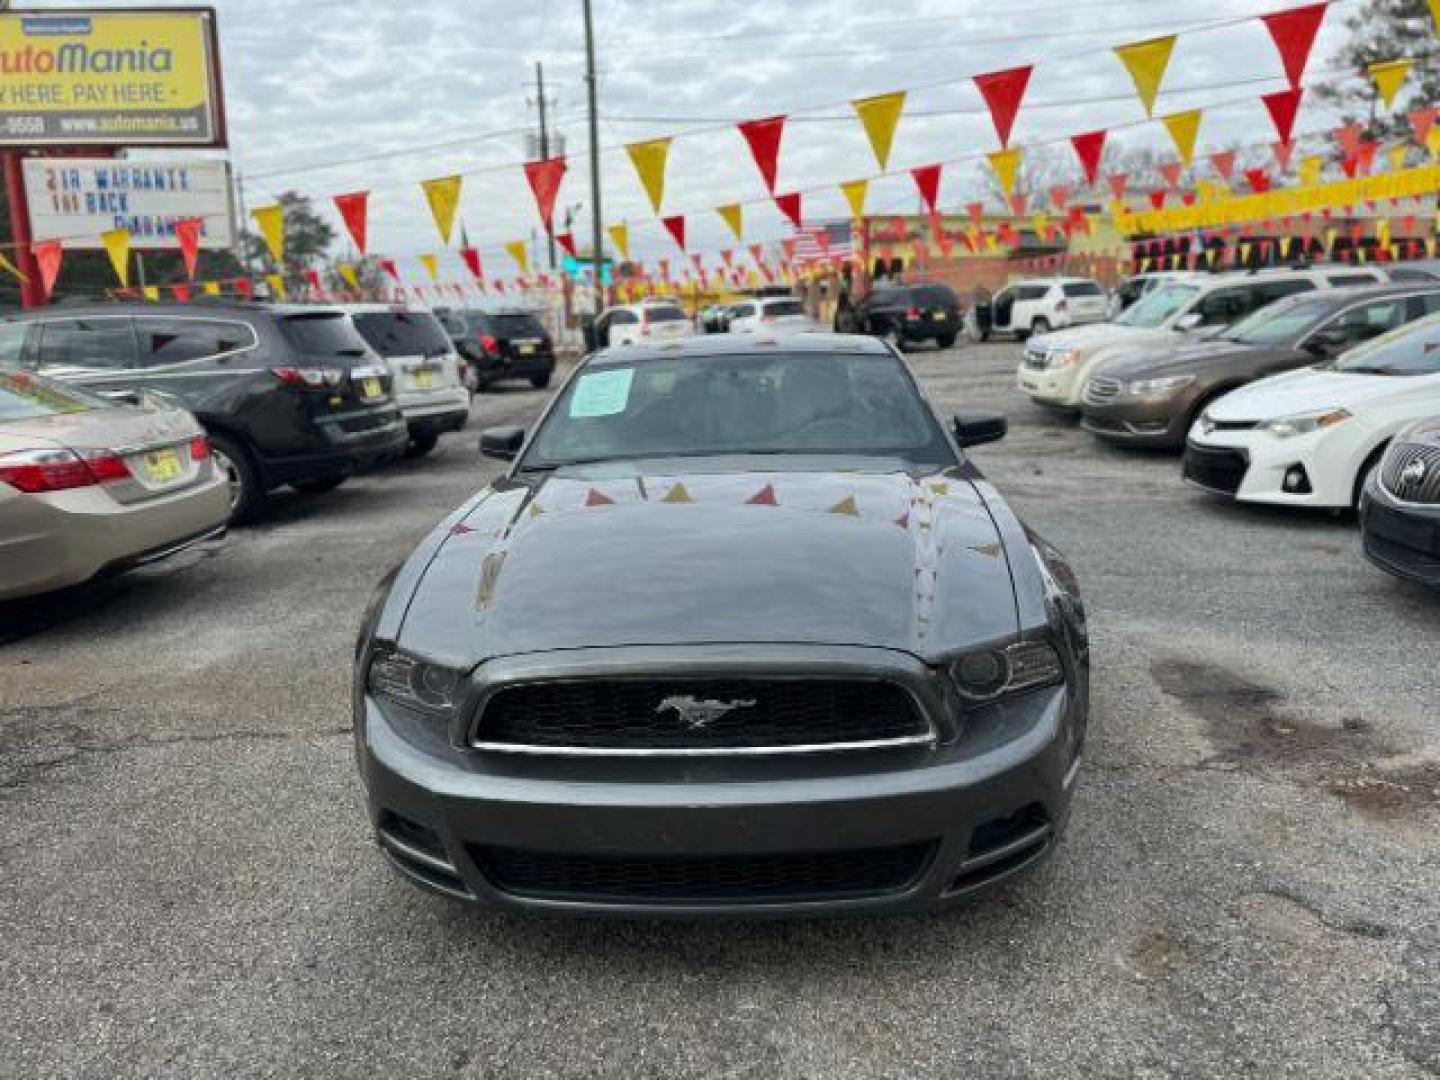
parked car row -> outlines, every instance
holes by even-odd
[[[225,303],[179,305],[111,303],[49,308],[0,321],[0,600],[45,591],[174,552],[262,514],[272,492],[286,486],[309,495],[332,490],[358,471],[432,450],[442,434],[463,429],[471,411],[463,363],[433,312],[403,305],[313,306]]]

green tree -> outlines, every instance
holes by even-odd
[[[277,268],[262,238],[257,233],[246,231],[243,237],[248,263],[258,269],[263,267],[267,273],[282,271],[289,286],[295,287],[303,283],[305,272],[311,269],[319,270],[327,260],[329,250],[336,238],[335,230],[328,222],[315,213],[310,198],[293,191],[285,191],[275,200],[284,210],[285,239],[283,268]]]
[[[1337,108],[1348,122],[1363,124],[1368,138],[1383,140],[1409,136],[1407,114],[1412,108],[1440,102],[1440,28],[1435,25],[1428,0],[1369,0],[1345,23],[1349,34],[1336,59],[1355,73],[1317,87],[1318,99]],[[1415,61],[1393,111],[1387,112],[1367,71],[1371,64],[1408,58]]]

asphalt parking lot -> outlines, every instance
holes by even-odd
[[[439,518],[498,470],[474,452],[479,427],[533,417],[545,395],[519,389],[478,398],[471,429],[426,459],[355,481],[327,497],[283,499],[273,518],[196,557],[47,603],[3,612],[0,681],[0,1076],[604,1076],[629,1077],[1188,1076],[1423,1077],[1440,1071],[1440,596],[1393,581],[1360,559],[1354,521],[1227,506],[1180,485],[1176,458],[1109,450],[1014,391],[1015,345],[913,353],[912,362],[941,408],[995,408],[1010,415],[1011,437],[974,455],[1032,525],[1071,557],[1088,598],[1094,636],[1094,731],[1070,830],[1055,859],[1027,878],[944,916],[878,921],[695,925],[541,921],[476,913],[401,882],[372,849],[352,757],[347,694],[353,633],[373,585]]]

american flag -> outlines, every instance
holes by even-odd
[[[847,221],[836,221],[807,229],[797,230],[791,238],[794,246],[793,263],[797,265],[806,265],[826,262],[832,260],[842,261],[851,258],[854,252],[851,223]]]

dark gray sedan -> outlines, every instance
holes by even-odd
[[[528,438],[517,428],[486,431],[482,450],[515,461],[507,474],[450,515],[383,585],[361,631],[353,683],[357,754],[378,843],[398,871],[435,891],[492,906],[543,912],[695,916],[897,911],[937,907],[1024,870],[1051,851],[1066,820],[1088,719],[1088,650],[1083,608],[1066,561],[1024,526],[963,449],[1004,435],[1003,417],[971,414],[941,425],[895,350],[869,338],[810,335],[791,339],[696,338],[661,346],[605,349],[582,363]]]
[[[1089,381],[1082,392],[1082,427],[1107,441],[1142,447],[1178,449],[1185,445],[1186,435],[1207,405],[1230,391],[1261,378],[1320,363],[1355,345],[1440,310],[1440,283],[1330,290],[1300,294],[1272,303],[1213,339],[1139,353],[1104,365]]]

